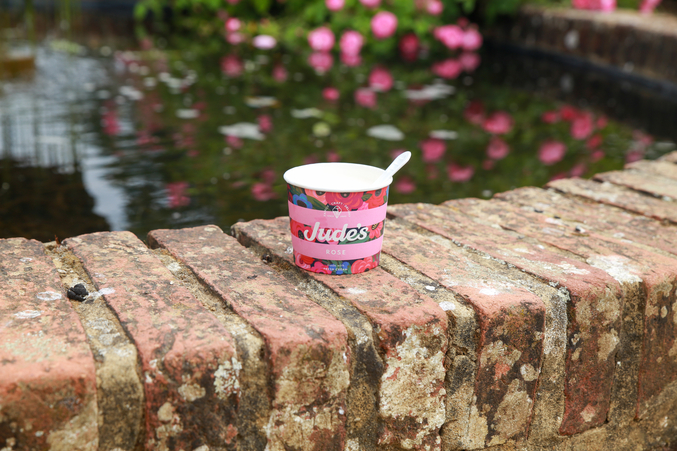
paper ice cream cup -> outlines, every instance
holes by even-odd
[[[378,266],[383,239],[389,187],[392,182],[392,176],[380,187],[371,186],[385,170],[371,166],[347,163],[316,163],[292,168],[283,175],[288,187],[288,201],[293,252],[296,265],[308,271],[335,275],[358,274]]]

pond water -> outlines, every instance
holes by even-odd
[[[140,45],[121,46],[98,41],[84,46],[68,40],[46,39],[36,49],[35,70],[28,75],[3,80],[0,95],[0,237],[24,236],[46,241],[100,230],[130,230],[142,237],[151,229],[216,224],[226,229],[236,221],[287,215],[286,186],[281,176],[290,167],[313,162],[342,161],[386,167],[395,155],[407,149],[414,154],[409,164],[396,175],[390,194],[390,203],[421,202],[438,203],[458,197],[491,197],[494,193],[525,185],[541,186],[555,177],[582,176],[619,168],[627,161],[656,157],[676,148],[677,94],[668,87],[499,47],[462,55],[421,55],[411,62],[398,57],[380,61],[363,55],[360,61],[342,61],[340,55],[285,52],[279,49],[261,50],[246,46],[202,45],[198,39],[169,44],[162,39],[144,39]]]

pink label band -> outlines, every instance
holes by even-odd
[[[312,258],[324,260],[354,260],[372,256],[381,250],[383,240],[383,236],[375,240],[363,243],[340,245],[332,245],[308,242],[292,235],[292,243],[294,251]]]
[[[321,228],[325,228],[342,229],[346,223],[348,228],[354,228],[359,226],[370,226],[385,220],[387,209],[387,204],[371,209],[355,211],[323,211],[305,208],[296,205],[288,201],[289,211],[290,217],[300,223],[312,226],[318,221]]]

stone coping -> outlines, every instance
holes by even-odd
[[[675,449],[677,437],[677,151],[657,161],[640,161],[590,180],[568,179],[551,182],[545,189],[529,187],[498,194],[492,200],[460,199],[439,205],[409,204],[390,206],[380,267],[356,276],[332,276],[307,272],[293,265],[288,218],[237,223],[229,235],[215,225],[150,232],[146,245],[129,232],[94,233],[47,244],[21,238],[0,239],[0,450],[14,450],[356,450],[569,449]],[[90,293],[84,302],[70,299],[67,290],[80,282]]]
[[[543,7],[531,5],[522,8],[515,19],[488,32],[488,37],[495,42],[516,44],[522,47],[578,58],[605,66],[614,67],[626,73],[669,82],[674,86],[677,82],[677,17],[671,15],[658,13],[647,15],[635,11],[619,10],[612,12],[603,12],[562,8]]]

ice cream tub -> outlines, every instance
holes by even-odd
[[[349,163],[316,163],[292,168],[283,175],[287,185],[291,235],[294,258],[296,265],[308,271],[335,275],[358,274],[378,266],[383,239],[389,188],[393,177],[389,177],[378,187],[374,183],[385,170],[372,166]]]

